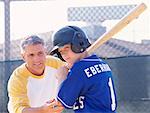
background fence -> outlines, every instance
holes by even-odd
[[[136,57],[128,57],[112,58],[104,59],[110,66],[112,70],[114,78],[115,85],[117,93],[118,107],[117,111],[119,112],[117,113],[149,113],[150,111],[150,106],[149,108],[150,102],[150,67],[150,56],[140,56]],[[24,62],[21,60],[13,60],[15,61],[4,62],[0,62],[0,70],[1,68],[0,75],[0,87],[1,85],[0,90],[0,112],[2,112],[6,111],[6,107],[8,99],[6,90],[7,82],[8,79],[13,70],[18,66]],[[3,71],[5,66],[10,68],[6,71],[9,75],[4,74],[7,73]]]
[[[94,51],[98,56],[103,58],[109,64],[111,68],[113,73],[116,90],[117,91],[118,109],[117,108],[118,113],[150,113],[150,78],[150,41],[148,38],[150,33],[147,32],[150,25],[146,14],[146,17],[143,16],[143,18],[139,17],[136,22],[126,29],[126,31],[122,35],[118,35],[111,39],[96,50]],[[40,11],[48,4],[47,0],[4,0],[0,0],[0,4],[3,1],[4,5],[5,15],[5,39],[4,43],[0,43],[0,113],[7,113],[7,104],[8,100],[7,91],[7,83],[10,76],[14,69],[23,63],[22,59],[21,59],[19,46],[21,39],[15,40],[10,39],[16,38],[13,34],[15,34],[14,29],[19,26],[20,29],[25,27],[29,28],[29,27],[41,27],[42,26],[40,18],[41,17],[48,19],[48,17],[41,16],[42,14],[50,15],[49,21],[51,21],[51,18],[56,16],[56,15],[52,16],[54,15],[55,7],[50,14],[50,10],[46,10],[41,13]],[[75,7],[71,6],[67,10],[67,20],[64,21],[83,21],[87,24],[82,27],[87,34],[91,41],[93,42],[110,28],[113,27],[108,25],[107,21],[111,21],[111,24],[115,22],[111,20],[119,20],[130,11],[138,4],[135,3],[131,4],[129,0],[128,4],[122,5],[120,1],[119,5],[108,5],[100,6],[97,4],[94,6]],[[53,31],[49,31],[49,32],[37,34],[45,40],[48,51],[51,50],[52,46],[51,38]],[[28,9],[33,9],[33,3],[31,6],[29,2],[27,4],[23,1],[40,1],[45,1],[46,4],[40,3],[40,6],[36,7],[35,6],[36,12],[31,13]],[[25,9],[23,12],[18,12],[10,9],[18,6]],[[62,12],[63,8],[56,6],[56,9],[60,11],[60,12],[56,12],[57,15],[61,15],[66,13]],[[148,40],[142,40],[141,43],[137,43],[136,40],[138,38],[144,38],[145,36]],[[28,22],[29,17],[35,19],[31,25]],[[17,17],[11,16],[12,23],[10,23],[10,17],[11,13],[19,15],[15,16]],[[14,5],[16,1],[22,1],[21,5],[16,4],[16,6]],[[40,22],[37,21],[36,25],[34,26],[34,21],[39,19]],[[129,41],[121,40],[122,39],[128,39],[127,38],[133,41]],[[17,20],[19,18],[20,20],[16,23],[12,20]],[[23,14],[23,21],[20,15]],[[60,16],[56,20],[60,21]],[[15,27],[10,28],[10,24]],[[64,3],[60,1],[59,5]],[[142,22],[145,22],[144,27],[142,23]],[[21,28],[19,24],[21,20]],[[9,4],[14,2],[15,1],[13,5]],[[45,23],[44,28],[46,25],[50,25]],[[71,111],[65,111],[69,113]],[[53,4],[55,0],[51,3]],[[40,9],[39,13],[37,11]],[[10,33],[11,30],[12,36]],[[40,16],[36,16],[39,14]],[[48,13],[45,12],[48,11]]]

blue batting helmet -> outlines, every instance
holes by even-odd
[[[53,40],[53,44],[54,48],[52,50],[50,54],[52,55],[56,53],[58,53],[58,48],[63,46],[67,44],[71,44],[71,48],[73,52],[77,53],[81,53],[85,51],[87,47],[88,48],[91,45],[86,35],[83,31],[83,30],[76,26],[68,26],[64,27],[57,31],[54,35]]]

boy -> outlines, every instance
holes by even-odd
[[[59,30],[55,33],[53,42],[54,44],[54,48],[51,52],[51,54],[58,54],[58,56],[62,59],[67,62],[69,69],[68,74],[67,72],[67,68],[63,67],[58,71],[59,77],[62,76],[59,80],[66,79],[62,82],[58,93],[58,94],[57,98],[65,108],[72,109],[77,113],[115,113],[117,104],[116,103],[116,96],[113,82],[111,70],[107,63],[106,63],[96,55],[88,55],[86,50],[90,45],[90,44],[85,33],[79,27],[75,26],[66,26]],[[66,78],[65,77],[67,74]]]

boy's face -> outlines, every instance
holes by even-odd
[[[74,63],[80,59],[81,55],[81,53],[74,53],[71,49],[71,45],[69,44],[68,44],[64,45],[64,46],[59,48],[59,51],[63,59],[69,64],[73,65]]]

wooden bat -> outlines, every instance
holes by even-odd
[[[87,52],[90,54],[91,53],[96,49],[106,42],[107,41],[113,36],[116,34],[126,26],[132,21],[140,15],[147,7],[144,3],[141,3],[141,4],[137,6],[130,12],[119,21],[112,29],[105,33],[94,42],[91,46],[87,48]]]

